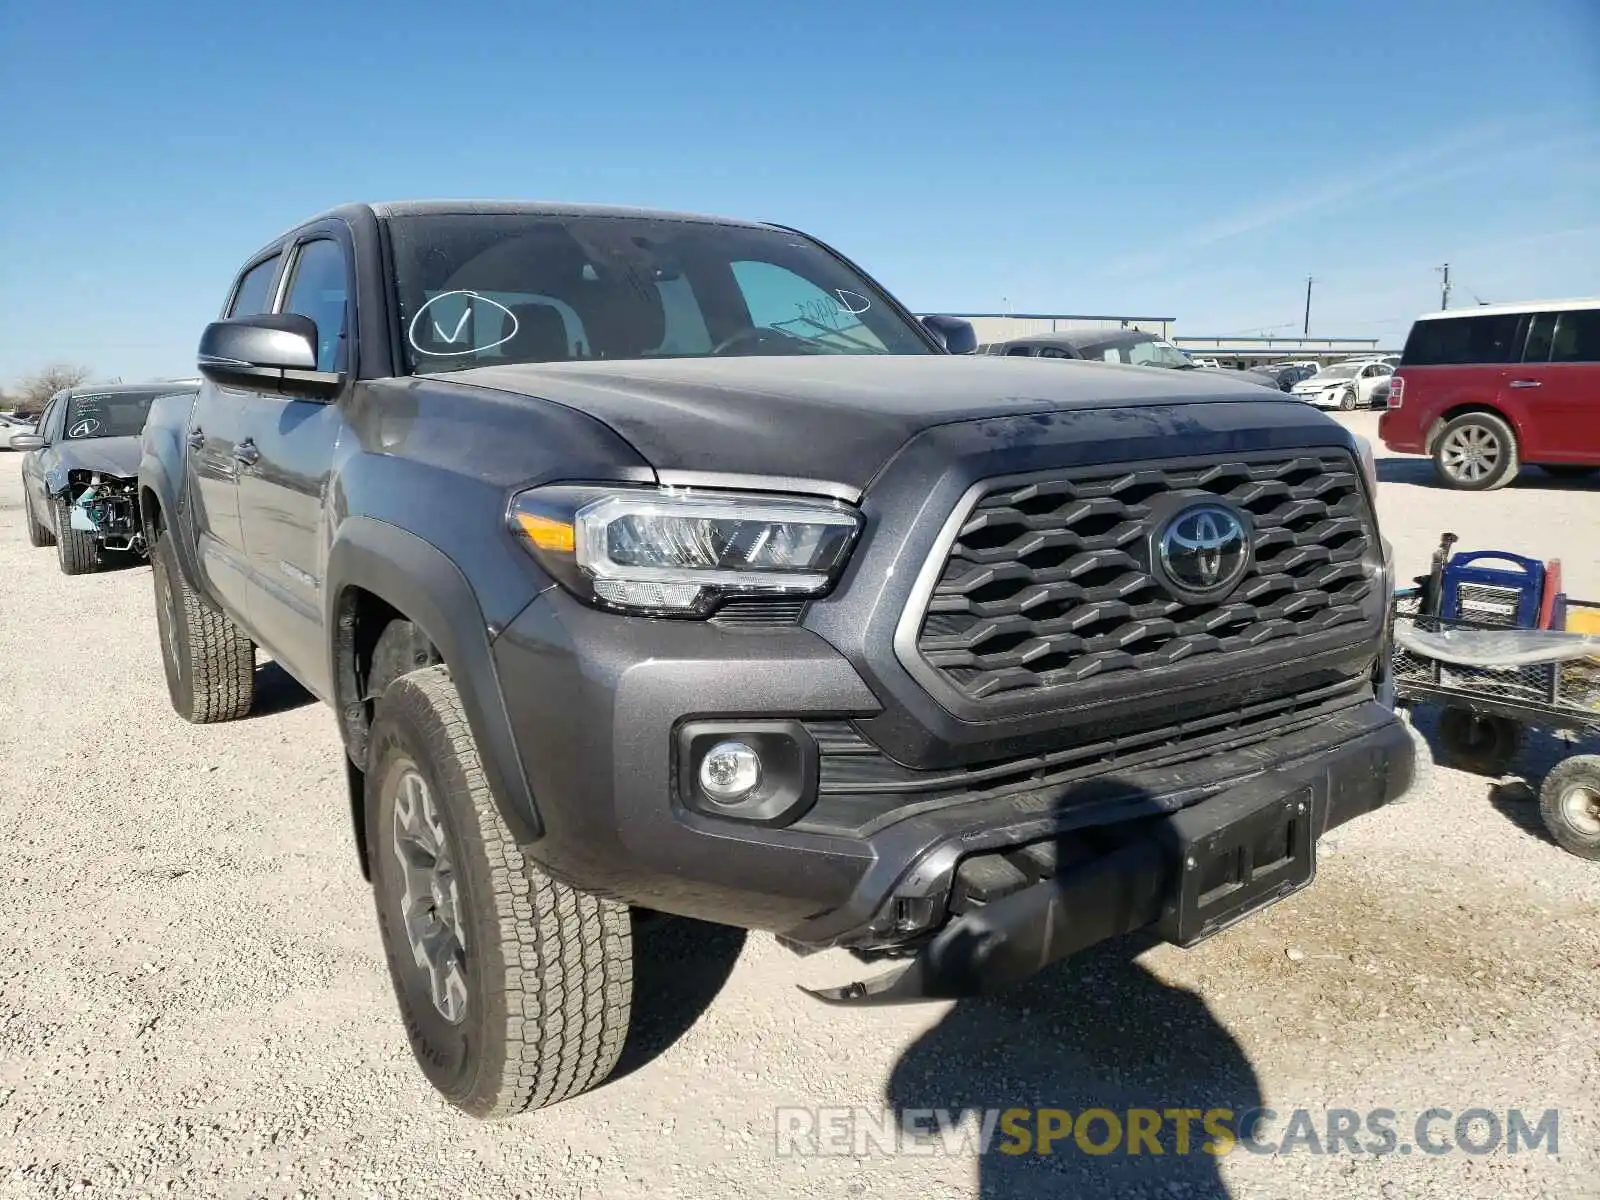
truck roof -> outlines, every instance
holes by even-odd
[[[342,205],[299,222],[297,226],[366,209],[379,218],[438,215],[496,215],[622,217],[707,223],[754,228],[776,228],[768,223],[721,216],[635,207],[541,201],[441,198],[357,203]]]

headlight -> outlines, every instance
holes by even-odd
[[[520,492],[511,502],[507,523],[563,586],[585,600],[622,611],[663,615],[706,616],[724,595],[749,593],[815,595],[830,588],[858,533],[860,513],[841,503],[817,499],[663,489],[556,486]]]

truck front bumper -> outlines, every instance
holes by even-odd
[[[1414,751],[1402,724],[1378,717],[1369,731],[1312,764],[1283,764],[1176,813],[1103,830],[1099,853],[1084,855],[1081,840],[1063,837],[1052,860],[1071,866],[954,916],[905,966],[875,979],[810,992],[819,999],[838,1004],[885,1004],[977,995],[1005,988],[1051,964],[1109,938],[1146,929],[1171,942],[1190,947],[1313,882],[1317,842],[1323,833],[1398,797],[1411,782]],[[983,857],[968,861],[963,874],[981,879],[987,874]]]
[[[945,994],[979,971],[986,981],[1001,981],[1111,935],[1155,923],[1175,890],[1183,830],[1232,809],[1247,790],[1299,789],[1306,807],[1296,828],[1311,842],[1330,828],[1399,797],[1411,783],[1413,746],[1391,709],[1368,697],[1304,716],[1293,728],[1248,742],[1222,736],[1202,755],[1131,760],[1118,770],[963,793],[867,795],[802,799],[791,816],[775,822],[730,819],[686,798],[682,764],[686,727],[783,727],[814,741],[882,710],[877,698],[845,656],[804,627],[728,629],[710,623],[650,621],[597,612],[552,589],[531,605],[494,642],[496,676],[544,833],[525,848],[548,872],[584,890],[646,908],[778,934],[797,950],[847,947],[870,954],[920,954],[910,974],[883,997]],[[1047,873],[1032,870],[1015,895],[989,895],[981,910],[964,874],[967,863],[1021,851],[1055,864]],[[957,950],[968,943],[989,947],[965,965]],[[851,805],[871,814],[852,825]]]

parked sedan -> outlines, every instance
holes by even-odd
[[[169,384],[79,387],[58,392],[48,403],[35,432],[14,431],[5,435],[14,449],[28,451],[23,461],[24,518],[30,542],[35,548],[56,544],[62,573],[73,575],[97,570],[107,552],[146,556],[136,493],[140,434],[153,401],[160,396],[195,387]]]
[[[1373,405],[1376,389],[1393,374],[1393,368],[1384,361],[1336,364],[1322,369],[1314,376],[1295,385],[1291,394],[1318,407],[1350,410]]]
[[[35,419],[30,417],[20,417],[12,413],[0,413],[0,449],[10,449],[9,440],[12,435],[33,433],[35,429]]]

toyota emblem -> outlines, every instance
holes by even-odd
[[[1220,600],[1238,584],[1250,567],[1252,556],[1252,540],[1247,517],[1230,507],[1211,501],[1185,507],[1168,521],[1157,539],[1157,556],[1164,581],[1181,600]]]

